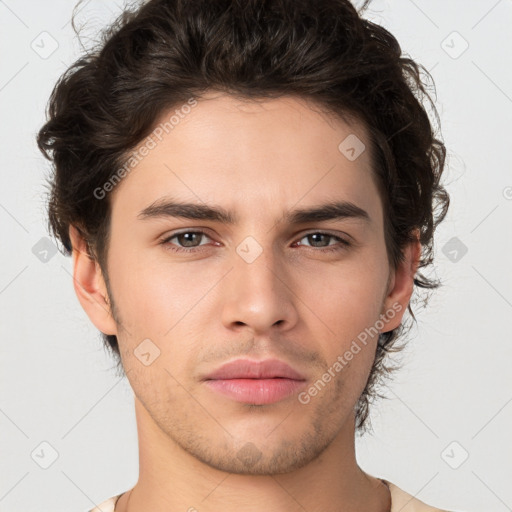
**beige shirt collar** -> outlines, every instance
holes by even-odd
[[[391,512],[447,512],[428,505],[414,497],[387,480],[382,479],[389,486],[392,501]],[[93,509],[87,512],[115,512],[115,505],[118,499],[124,493],[121,493],[108,499]]]

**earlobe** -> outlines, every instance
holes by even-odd
[[[416,229],[414,233],[415,239],[406,246],[403,251],[403,260],[393,272],[393,274],[388,285],[387,294],[383,304],[382,319],[386,325],[380,332],[387,332],[394,329],[400,325],[404,314],[407,309],[414,287],[414,280],[421,256],[421,244],[419,240],[419,231]]]
[[[111,309],[108,297],[108,293],[100,266],[98,262],[91,255],[86,241],[76,227],[71,225],[69,229],[69,233],[72,245],[73,269],[73,285],[78,299],[82,307],[92,322],[99,330],[105,334],[117,334],[116,324],[111,313]]]

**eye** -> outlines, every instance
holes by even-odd
[[[351,244],[346,240],[342,238],[332,234],[324,232],[313,232],[305,235],[301,240],[308,239],[308,241],[312,243],[311,247],[318,248],[322,251],[328,252],[329,251],[338,251],[350,246]],[[328,243],[333,240],[339,242],[334,244]],[[299,245],[306,245],[300,242],[299,242]],[[314,245],[318,243],[321,245]],[[328,239],[326,243],[324,242]]]
[[[176,233],[169,237],[168,237],[161,242],[163,246],[164,245],[169,249],[176,252],[192,252],[196,248],[206,244],[197,244],[203,237],[208,237],[205,232],[201,231],[183,231],[185,232]],[[170,242],[175,238],[179,245],[177,246],[173,243]]]

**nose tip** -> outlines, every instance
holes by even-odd
[[[279,262],[274,256],[271,249],[266,249],[253,237],[247,237],[237,246],[237,260],[232,271],[227,278],[227,282],[224,292],[223,313],[222,318],[225,325],[239,327],[246,326],[261,334],[270,328],[289,326],[296,322],[296,314],[293,295],[286,283],[286,277],[283,273],[283,269]]]

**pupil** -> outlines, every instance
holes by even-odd
[[[321,241],[321,237],[322,237],[326,236],[322,234],[311,234],[313,235],[309,235],[312,239],[316,239],[317,242]]]
[[[185,233],[180,235],[185,238],[185,243],[182,243],[182,245],[189,246],[193,245],[193,237],[199,235],[196,233]],[[192,244],[189,243],[192,242]]]

